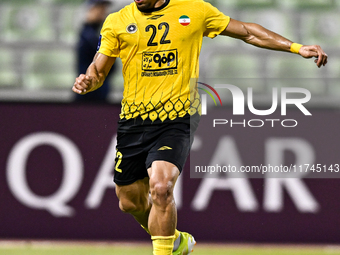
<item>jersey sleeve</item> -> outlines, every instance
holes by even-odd
[[[101,32],[98,52],[110,57],[118,57],[120,52],[120,46],[119,41],[116,35],[113,30],[113,20],[114,16],[115,15],[111,14],[106,19],[103,25]]]
[[[205,30],[203,35],[209,37],[209,38],[213,38],[220,34],[223,30],[225,30],[228,25],[230,21],[230,17],[225,15],[216,8],[209,3],[204,2],[205,25]]]

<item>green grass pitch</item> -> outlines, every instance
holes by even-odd
[[[124,243],[113,244],[91,243],[74,243],[48,243],[44,242],[40,243],[16,242],[7,242],[4,244],[0,244],[0,255],[152,255],[151,245],[144,244]],[[197,245],[192,255],[274,255],[340,255],[340,247],[336,246],[278,246],[270,245],[266,246],[238,245],[215,245],[206,244],[202,245]]]

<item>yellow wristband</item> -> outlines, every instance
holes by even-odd
[[[298,54],[299,52],[299,51],[303,45],[296,43],[292,43],[291,48],[292,49],[290,49],[292,53],[294,53]]]

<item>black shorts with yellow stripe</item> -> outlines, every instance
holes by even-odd
[[[181,172],[188,157],[193,140],[193,135],[197,126],[193,127],[188,121],[175,121],[154,125],[140,126],[132,128],[127,131],[123,128],[126,127],[126,123],[120,125],[118,129],[117,140],[114,177],[114,182],[119,185],[128,185],[133,183],[138,180],[148,177],[147,169],[150,168],[154,161],[165,161],[174,164],[179,170]]]

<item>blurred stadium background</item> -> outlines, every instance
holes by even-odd
[[[112,79],[113,88],[108,105],[72,105],[73,97],[71,90],[76,74],[75,61],[75,45],[86,7],[83,0],[0,0],[0,116],[2,120],[0,130],[0,239],[0,254],[151,254],[150,246],[137,243],[131,247],[109,242],[148,242],[149,238],[132,219],[119,211],[111,180],[111,175],[116,125],[123,85],[120,60],[115,64],[119,67]],[[339,163],[339,151],[340,61],[340,0],[209,0],[212,4],[231,17],[239,20],[258,23],[296,42],[308,44],[320,44],[329,55],[329,66],[317,70],[313,61],[304,60],[296,55],[262,50],[230,38],[219,37],[213,40],[205,38],[200,59],[201,81],[212,84],[241,81],[241,89],[253,86],[255,103],[270,106],[273,83],[277,87],[297,86],[308,89],[312,94],[312,100],[307,104],[313,112],[313,120],[301,121],[301,128],[290,132],[280,130],[266,129],[261,133],[227,131],[238,143],[243,159],[248,164],[261,164],[246,154],[263,159],[269,153],[263,148],[270,137],[295,139],[296,144],[310,146],[314,152],[309,155],[312,162],[329,165]],[[179,225],[183,229],[196,233],[197,239],[205,243],[240,243],[240,246],[203,246],[197,248],[197,254],[328,254],[339,254],[340,232],[338,189],[340,182],[336,179],[308,180],[296,184],[301,189],[295,189],[288,183],[282,184],[277,196],[269,198],[275,191],[269,182],[262,180],[253,180],[249,183],[222,183],[207,196],[202,193],[208,186],[197,180],[191,180],[187,170],[181,180],[176,194],[179,207]],[[51,245],[33,243],[29,240],[59,240],[66,241],[83,240],[108,242],[87,245],[55,243]],[[293,162],[303,155],[289,145],[283,155]],[[118,10],[132,0],[113,0],[112,11]],[[305,244],[308,246],[273,246],[266,247],[246,246],[253,243],[257,245],[268,244]],[[204,147],[206,152],[214,151],[215,147],[201,137],[204,144],[193,148]],[[231,98],[221,92],[223,102],[231,103]],[[223,134],[215,134],[210,139],[217,142]],[[50,203],[58,194],[57,205]],[[68,158],[67,153],[75,157],[73,161]],[[20,242],[7,242],[14,240],[25,240]],[[25,144],[26,152],[20,149]]]

